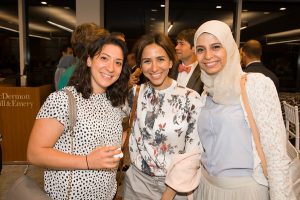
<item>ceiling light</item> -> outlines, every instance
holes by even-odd
[[[29,34],[30,37],[34,37],[48,40],[51,40],[51,38],[37,35],[31,34]],[[10,31],[19,33],[18,32],[20,31],[17,30],[2,26],[0,26],[1,29],[4,29]]]
[[[48,20],[47,23],[48,23],[55,26],[60,28],[69,32],[73,32],[73,30],[64,26],[61,25]]]
[[[218,9],[221,9],[223,7],[219,5],[215,7]]]
[[[240,30],[246,29],[248,26],[248,21],[242,20],[240,26]]]
[[[172,28],[173,27],[173,23],[171,23],[168,28],[167,32],[169,33],[169,32]]]
[[[46,5],[47,5],[47,2],[43,1],[42,0],[41,4]]]
[[[3,29],[14,32],[18,32],[18,30],[13,29],[6,27],[0,26],[1,29]]]
[[[155,18],[150,18],[151,21],[155,21]]]
[[[161,4],[161,7],[165,7],[165,5],[163,4]]]
[[[300,29],[294,29],[292,30],[286,31],[275,33],[269,34],[265,36],[269,38],[280,37],[290,37],[299,36],[300,32]]]
[[[31,34],[29,34],[29,36],[43,39],[50,40],[51,40],[51,38],[37,35]]]
[[[159,10],[155,9],[151,9],[152,12],[157,12]]]
[[[284,7],[282,7],[278,10],[281,10],[282,11],[287,9]]]
[[[284,40],[280,41],[268,42],[265,44],[270,45],[276,44],[287,43],[300,41],[300,39],[295,39],[293,40]]]
[[[246,9],[241,10],[244,12],[248,12],[248,10]]]

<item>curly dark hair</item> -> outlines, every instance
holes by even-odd
[[[73,75],[70,80],[69,84],[74,86],[78,92],[82,94],[83,98],[89,98],[93,91],[91,83],[91,72],[90,67],[87,66],[87,61],[88,57],[93,57],[100,53],[101,53],[102,49],[104,45],[112,44],[117,46],[121,48],[123,53],[124,60],[123,61],[122,70],[120,75],[117,81],[107,88],[106,93],[107,97],[111,102],[114,107],[122,105],[127,97],[128,93],[128,83],[130,74],[130,70],[126,64],[127,50],[126,44],[122,41],[110,36],[104,38],[100,38],[90,44],[87,49],[83,54],[80,60],[78,65],[75,70]]]

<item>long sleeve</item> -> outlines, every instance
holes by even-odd
[[[250,104],[260,135],[261,142],[267,164],[268,177],[270,192],[270,196],[271,200],[292,200],[296,199],[292,191],[291,182],[288,170],[288,165],[290,161],[286,149],[286,141],[287,141],[284,123],[282,115],[280,103],[276,89],[272,80],[260,74],[256,73],[248,75],[248,78],[246,88]]]
[[[193,191],[199,184],[200,180],[201,173],[200,164],[200,160],[201,152],[200,148],[199,148],[184,154],[178,154],[174,155],[171,163],[167,170],[167,172],[165,182],[166,184],[178,192],[182,192],[184,193]]]

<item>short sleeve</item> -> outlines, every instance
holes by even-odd
[[[42,106],[38,114],[37,115],[36,119],[47,118],[52,118],[56,119],[65,126],[67,121],[68,121],[68,99],[67,94],[63,91],[59,91],[50,94]]]

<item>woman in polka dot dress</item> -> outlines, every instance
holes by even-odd
[[[110,200],[113,198],[117,188],[116,181],[116,171],[120,158],[116,155],[122,152],[117,149],[121,146],[122,140],[122,113],[120,106],[124,103],[127,96],[127,85],[129,77],[129,69],[125,66],[127,52],[125,43],[117,39],[110,37],[105,38],[100,38],[89,45],[67,87],[62,90],[50,94],[46,101],[43,105],[38,114],[29,139],[27,156],[30,163],[46,168],[44,175],[45,185],[45,190],[52,199]],[[76,100],[77,114],[76,123],[74,127],[73,152],[71,152],[71,142],[72,138],[68,130],[69,126],[68,97],[66,93],[66,89],[72,92]],[[71,182],[70,181],[70,174],[72,174]],[[70,182],[71,184],[71,190],[69,187]]]

